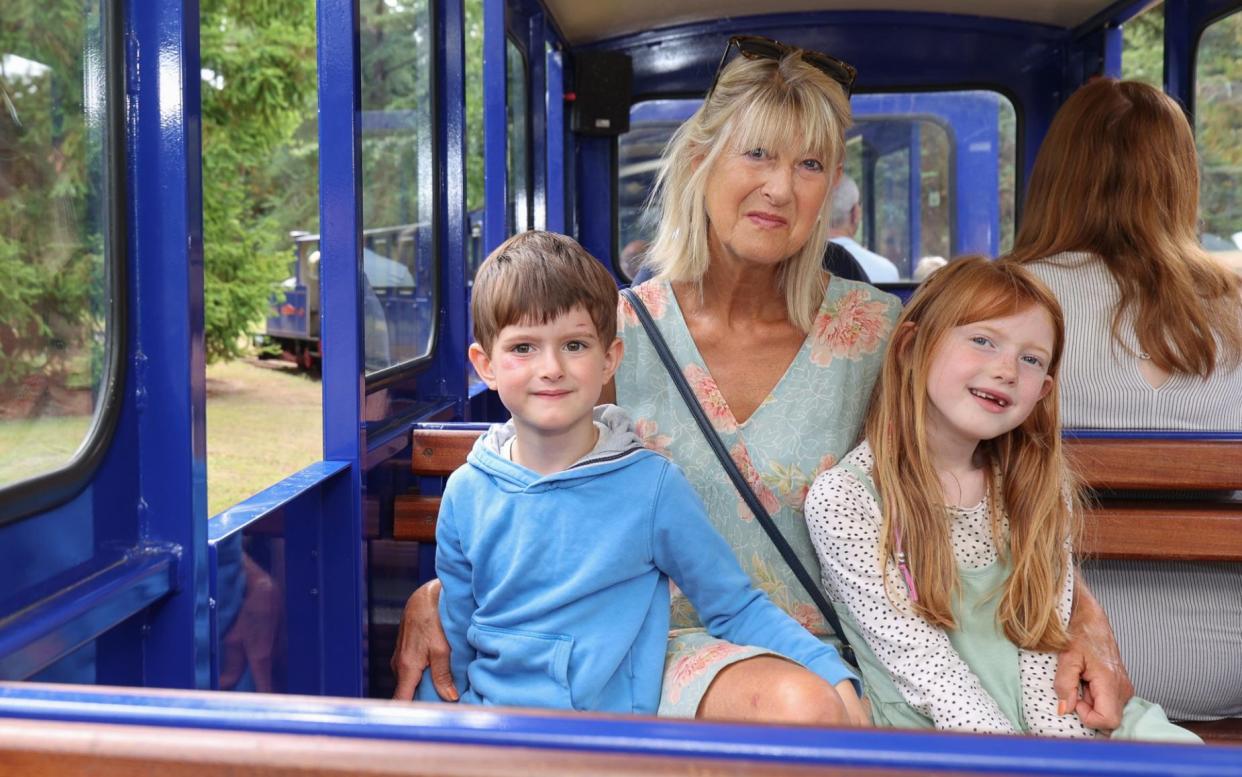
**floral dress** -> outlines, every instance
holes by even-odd
[[[653,280],[634,288],[656,322],[704,410],[744,476],[814,579],[819,579],[819,565],[801,512],[808,488],[818,474],[834,466],[856,443],[885,345],[901,306],[897,298],[865,284],[833,277],[806,340],[776,386],[745,423],[736,420],[697,350],[668,281]],[[663,365],[628,303],[621,299],[617,335],[625,341],[625,355],[616,376],[617,400],[635,419],[636,429],[648,447],[668,456],[680,466],[703,499],[713,525],[727,540],[756,587],[813,633],[831,642],[831,629],[731,484],[667,375]],[[708,686],[719,672],[732,663],[769,652],[761,649],[734,645],[708,636],[688,602],[674,587],[672,594],[671,629],[659,713],[666,716],[693,717]]]

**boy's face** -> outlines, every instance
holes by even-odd
[[[603,387],[613,376],[622,356],[623,346],[620,340],[605,344],[600,342],[595,324],[584,308],[576,307],[544,324],[525,322],[504,327],[498,334],[489,353],[476,343],[470,347],[469,356],[479,375],[491,389],[497,390],[503,403],[512,415],[519,431],[550,436],[574,432],[593,433],[592,411],[599,399]]]

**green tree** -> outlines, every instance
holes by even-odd
[[[1242,12],[1237,12],[1209,27],[1200,40],[1196,68],[1195,127],[1201,167],[1201,191],[1200,212],[1204,231],[1225,238],[1242,229]]]
[[[85,13],[80,3],[27,0],[6,0],[0,29],[0,280],[0,385],[11,384],[36,372],[57,383],[88,382],[99,366],[90,362],[90,344],[103,339],[104,315],[102,134],[97,124],[88,125],[83,86],[99,80],[84,78],[87,52],[99,52],[99,16]]]
[[[317,192],[281,180],[279,160],[304,170],[309,155],[289,152],[290,142],[315,106],[315,41],[313,0],[203,0],[201,7],[201,52],[204,80],[202,92],[205,298],[206,354],[211,361],[239,356],[239,340],[265,312],[274,282],[282,276],[289,255],[287,231],[281,229],[282,202],[291,197],[303,213]],[[295,146],[306,152],[305,137]]]
[[[1125,23],[1122,28],[1123,41],[1122,50],[1122,75],[1124,79],[1141,81],[1163,90],[1163,64],[1164,8],[1162,4],[1149,9],[1138,16]]]

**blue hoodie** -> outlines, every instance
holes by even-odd
[[[728,544],[710,525],[697,495],[676,465],[643,447],[624,411],[608,404],[594,410],[601,441],[589,454],[566,470],[544,477],[502,456],[503,445],[514,436],[512,423],[494,427],[477,441],[465,464],[449,478],[442,500],[437,529],[437,571],[443,585],[439,613],[452,650],[452,673],[463,702],[654,714],[658,708],[669,620],[669,577],[686,593],[710,634],[737,644],[759,646],[799,662],[832,684],[853,677],[832,647],[823,644],[751,586]],[[437,699],[426,674],[418,698]]]

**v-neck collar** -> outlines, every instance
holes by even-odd
[[[782,388],[793,370],[808,354],[813,336],[813,332],[807,332],[799,348],[779,378],[753,412],[744,421],[739,422],[719,388],[718,384],[692,335],[671,282],[666,280],[659,282],[664,284],[671,303],[670,307],[686,334],[686,339],[695,364],[699,366],[711,381],[711,391],[715,394],[713,398],[728,415],[728,419],[738,431],[744,430],[767,406],[775,403],[776,395]],[[822,315],[830,298],[830,294],[835,276],[830,276],[823,298],[815,316]]]

